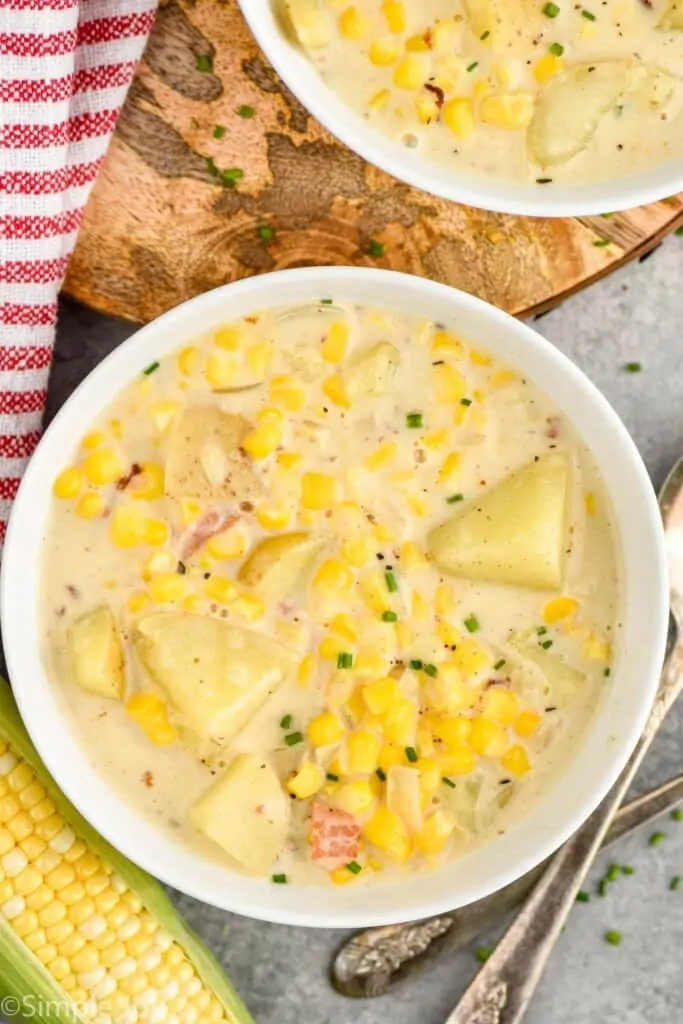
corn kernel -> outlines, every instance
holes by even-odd
[[[472,773],[476,766],[476,757],[472,748],[464,745],[455,745],[450,747],[447,753],[439,756],[439,763],[445,775],[466,775]]]
[[[336,591],[349,591],[353,585],[354,579],[353,573],[343,561],[339,559],[327,559],[320,567],[315,575],[313,582],[315,586]]]
[[[452,661],[465,679],[471,678],[490,666],[493,661],[492,654],[475,639],[471,637],[460,642],[456,650],[452,655]]]
[[[542,85],[564,69],[564,62],[561,57],[556,56],[553,54],[547,54],[535,63],[533,71],[534,78]]]
[[[211,352],[208,357],[205,371],[206,379],[212,389],[217,390],[230,389],[240,368],[239,358],[233,353],[220,349]]]
[[[522,737],[528,737],[534,734],[540,726],[542,720],[539,714],[529,711],[521,711],[514,720],[514,728],[516,733]]]
[[[393,79],[394,85],[398,88],[409,90],[419,89],[429,77],[430,65],[429,59],[421,53],[409,52],[399,63],[394,72]]]
[[[437,586],[435,594],[435,601],[434,605],[436,614],[444,616],[450,615],[455,611],[456,605],[456,601],[452,586],[448,584],[442,583]]]
[[[340,363],[344,358],[349,344],[350,330],[349,325],[343,321],[337,321],[331,325],[322,343],[322,354],[324,359],[330,363]]]
[[[236,325],[230,325],[219,328],[214,336],[214,343],[226,351],[237,351],[240,347],[242,343],[244,335],[243,329]]]
[[[254,595],[248,594],[243,594],[231,603],[231,611],[236,615],[250,622],[256,621],[265,615],[266,609],[264,602],[259,598]]]
[[[427,565],[427,561],[422,551],[415,542],[410,541],[403,544],[401,550],[401,565],[404,570],[408,572],[418,570],[423,568]]]
[[[136,477],[130,492],[134,499],[153,501],[163,496],[165,488],[164,479],[164,467],[157,463],[144,462],[141,466],[143,473]]]
[[[310,654],[302,659],[298,671],[298,681],[300,685],[304,686],[308,684],[312,678],[315,666],[315,660]]]
[[[110,533],[113,543],[118,547],[127,548],[136,546],[143,542],[146,522],[146,517],[143,509],[139,506],[127,505],[121,505],[116,507],[111,519],[111,529]]]
[[[314,472],[308,472],[302,476],[302,504],[305,509],[322,510],[328,509],[334,504],[336,491],[334,478],[326,474]]]
[[[336,885],[345,885],[357,880],[358,875],[351,871],[345,866],[329,871],[329,876],[332,882]]]
[[[448,356],[453,359],[460,360],[464,359],[466,352],[466,347],[462,340],[453,332],[446,330],[437,330],[434,335],[431,347],[432,352]]]
[[[165,399],[157,402],[150,406],[148,412],[158,432],[162,434],[166,432],[170,426],[173,420],[181,408],[181,403],[169,399]]]
[[[461,464],[461,457],[460,453],[452,452],[445,459],[440,469],[438,479],[440,483],[449,483],[452,478],[459,471]]]
[[[471,746],[479,755],[491,758],[497,758],[502,756],[509,746],[505,729],[499,724],[482,716],[477,716],[472,721],[472,729],[469,740]]]
[[[609,661],[612,653],[611,645],[606,641],[595,634],[590,634],[584,642],[582,646],[583,653],[586,658],[593,660],[600,660]]]
[[[365,466],[370,470],[374,470],[386,464],[394,459],[398,448],[394,442],[386,442],[380,446],[365,459]]]
[[[427,95],[421,95],[416,98],[415,103],[416,116],[421,124],[430,124],[438,119],[439,107],[436,100]]]
[[[591,493],[587,493],[584,500],[585,504],[586,514],[592,517],[596,514],[596,502],[595,495]]]
[[[137,693],[131,696],[125,706],[126,713],[142,728],[151,742],[158,746],[166,746],[176,741],[178,737],[177,731],[169,720],[165,704],[159,697],[152,693]]]
[[[449,432],[444,429],[424,436],[422,442],[425,447],[431,450],[437,450],[444,447],[449,443],[450,437]]]
[[[400,651],[405,651],[412,647],[415,637],[411,628],[404,622],[398,621],[394,627],[397,645]]]
[[[375,795],[369,781],[363,780],[355,780],[341,785],[335,794],[335,803],[342,809],[353,815],[362,814],[371,808],[375,802]]]
[[[378,523],[373,528],[373,535],[379,543],[392,543],[396,540],[396,536],[393,530],[389,527],[387,525]]]
[[[483,698],[482,711],[487,718],[504,726],[512,724],[516,718],[519,711],[519,701],[515,694],[501,687],[497,686],[487,690]]]
[[[406,27],[406,13],[405,4],[399,0],[386,0],[382,4],[381,11],[391,32],[399,34],[405,31]]]
[[[382,656],[372,653],[364,652],[360,652],[356,657],[353,667],[356,675],[376,677],[382,676],[386,673],[388,666],[387,661]]]
[[[470,362],[474,363],[475,366],[490,366],[492,362],[491,356],[487,355],[486,352],[480,352],[479,349],[473,348],[470,351]]]
[[[400,57],[400,50],[398,45],[389,37],[380,37],[372,40],[369,48],[368,55],[371,63],[380,67],[392,65]]]
[[[340,375],[333,375],[324,381],[322,387],[323,392],[334,404],[344,408],[350,408],[351,404],[346,389],[343,379]]]
[[[422,853],[430,855],[436,855],[442,851],[447,841],[455,830],[455,819],[449,812],[439,809],[430,816],[415,836],[415,844]]]
[[[480,108],[480,116],[482,121],[500,128],[512,130],[519,130],[528,127],[534,113],[534,97],[527,93],[515,93],[498,95],[486,97],[482,102]]]
[[[325,746],[337,743],[341,740],[346,731],[345,727],[338,715],[328,712],[324,712],[309,722],[308,731],[308,735],[311,742],[314,746]]]
[[[430,617],[430,609],[428,603],[420,593],[416,591],[412,594],[411,608],[412,618],[420,620]]]
[[[384,735],[388,742],[404,747],[414,745],[417,725],[417,708],[414,702],[406,697],[399,697],[385,713],[383,717],[385,722]]]
[[[260,424],[248,434],[243,443],[243,447],[254,459],[261,460],[273,453],[282,444],[282,432],[279,426],[271,422],[266,422]]]
[[[507,369],[495,371],[489,379],[489,384],[492,389],[501,389],[512,383],[517,379],[516,374],[512,371]]]
[[[286,507],[274,505],[260,505],[256,512],[256,517],[261,526],[266,530],[283,530],[289,525],[290,519],[290,512]]]
[[[443,773],[439,763],[435,760],[429,757],[420,757],[415,766],[419,772],[420,780],[420,788],[423,794],[427,795],[431,795],[439,789]]]
[[[467,743],[472,730],[472,720],[463,715],[442,716],[435,720],[434,729],[435,735],[450,747],[456,747]]]
[[[437,21],[431,30],[431,48],[438,52],[454,52],[458,46],[460,40],[461,30],[456,22],[451,19],[445,20]]]
[[[258,342],[248,347],[245,356],[245,360],[246,364],[254,378],[261,380],[265,377],[272,357],[272,345],[267,342]]]
[[[411,851],[410,842],[405,825],[399,816],[384,806],[380,806],[369,821],[365,824],[364,833],[367,840],[387,854],[391,859],[399,863],[404,863],[409,858]]]
[[[384,575],[381,571],[374,569],[366,572],[359,577],[358,589],[363,600],[372,610],[381,613],[391,609],[391,595],[388,590]]]
[[[362,39],[369,33],[371,26],[370,19],[356,7],[352,5],[342,12],[338,20],[339,33],[345,38],[352,41],[358,41]]]
[[[83,482],[83,475],[80,469],[76,467],[69,467],[62,471],[56,478],[53,484],[53,493],[55,497],[62,499],[68,499],[76,497],[80,490]]]
[[[306,400],[306,395],[303,387],[292,378],[284,376],[273,377],[271,382],[269,392],[271,401],[277,405],[281,405],[289,411],[299,411],[304,407]]]
[[[325,637],[321,642],[318,649],[318,653],[321,658],[328,660],[336,660],[338,656],[345,648],[344,644],[336,638],[332,637]]]
[[[430,503],[423,495],[410,493],[406,495],[406,502],[416,516],[422,518],[429,515],[431,507]]]
[[[441,112],[442,122],[458,137],[464,139],[469,137],[475,130],[475,123],[473,106],[471,100],[461,97],[448,100],[444,105]]]
[[[119,479],[124,473],[123,463],[119,455],[112,448],[99,448],[87,457],[83,464],[83,470],[86,478],[91,484],[101,486],[113,483]]]
[[[362,730],[352,733],[348,738],[346,744],[346,757],[347,769],[350,774],[369,774],[375,771],[378,766],[378,761],[381,745],[380,739],[371,733]]]
[[[149,518],[144,523],[142,540],[147,544],[151,546],[161,546],[167,542],[169,535],[169,530],[168,526],[164,521],[159,519]]]
[[[571,616],[575,613],[578,607],[578,601],[572,598],[564,596],[553,599],[546,604],[543,610],[542,616],[545,623],[551,624]]]
[[[430,48],[429,39],[426,32],[423,32],[409,37],[406,41],[405,45],[406,49],[409,53],[426,53]]]
[[[341,613],[333,617],[330,623],[330,629],[351,642],[356,643],[357,635],[354,623],[352,616],[346,613]]]
[[[438,401],[447,404],[454,404],[466,396],[468,388],[467,383],[462,373],[448,363],[434,367],[435,394]]]
[[[291,794],[300,799],[306,799],[314,795],[322,786],[325,780],[325,774],[323,770],[320,766],[309,761],[305,761],[300,767],[293,777],[287,782],[287,789]]]
[[[294,452],[278,452],[276,459],[278,465],[287,471],[295,468],[300,464],[302,458],[301,454]]]
[[[88,450],[94,450],[106,441],[106,437],[104,433],[100,431],[94,431],[84,436],[81,443],[82,447]]]
[[[200,363],[200,354],[198,349],[193,346],[186,346],[180,352],[177,359],[178,371],[185,376],[190,376],[198,371]]]
[[[375,547],[370,540],[360,540],[343,540],[341,547],[341,556],[354,568],[359,569],[366,565],[374,553]]]
[[[527,752],[523,746],[519,745],[513,745],[502,758],[501,763],[504,768],[512,774],[518,776],[522,776],[531,770],[531,764]]]
[[[188,585],[185,577],[174,573],[161,573],[154,576],[150,582],[150,593],[152,600],[158,603],[174,603],[183,599],[187,595]]]
[[[389,101],[391,94],[388,89],[384,88],[375,93],[369,100],[368,105],[369,110],[373,112],[378,112],[386,107]]]

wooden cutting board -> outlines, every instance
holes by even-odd
[[[683,220],[683,195],[608,218],[538,219],[500,215],[450,203],[404,185],[365,162],[334,139],[308,113],[277,76],[255,44],[234,0],[162,0],[156,25],[87,210],[65,287],[67,294],[106,313],[143,323],[190,297],[226,282],[271,270],[306,265],[348,264],[386,267],[429,277],[465,289],[519,316],[542,312],[632,258],[645,254]]]

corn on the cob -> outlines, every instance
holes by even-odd
[[[180,1024],[252,1024],[251,1017],[217,962],[177,913],[159,884],[111,848],[85,821],[60,792],[43,765],[22,724],[7,683],[0,681],[0,791],[14,796],[17,811],[0,826],[0,992],[6,1006],[26,1007],[34,1024],[147,1024],[158,1021]]]

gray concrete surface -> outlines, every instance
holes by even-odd
[[[683,1021],[683,890],[669,892],[670,877],[683,873],[683,825],[665,817],[658,825],[667,837],[656,849],[649,846],[647,828],[599,860],[586,887],[592,892],[610,860],[634,866],[636,874],[618,881],[604,900],[594,895],[589,904],[577,906],[558,944],[527,1019],[528,1024],[676,1024]],[[535,326],[582,367],[613,403],[636,440],[657,486],[683,448],[683,238],[672,238],[644,263],[631,265],[541,319]],[[221,959],[260,1024],[441,1024],[476,969],[473,947],[457,955],[443,957],[388,995],[376,1001],[350,1002],[332,992],[327,977],[330,956],[346,933],[297,929],[260,923],[216,911],[185,897],[177,897],[180,908]],[[132,328],[65,302],[62,309],[49,404],[51,414],[99,359],[131,333]],[[683,771],[683,707],[670,718],[637,779],[636,791],[641,792]],[[620,929],[624,940],[618,949],[604,942],[606,929]],[[625,373],[625,362],[641,361],[642,373]],[[482,944],[491,945],[496,935],[483,935]]]

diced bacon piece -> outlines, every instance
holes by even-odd
[[[350,814],[342,810],[335,809],[320,801],[316,801],[312,806],[309,839],[312,850],[312,858],[317,861],[324,861],[326,866],[333,870],[346,864],[355,859],[359,855],[361,827]]]
[[[230,515],[214,510],[208,510],[196,521],[185,535],[181,543],[181,560],[193,556],[209,539],[226,531],[237,523],[241,518],[236,515]]]

